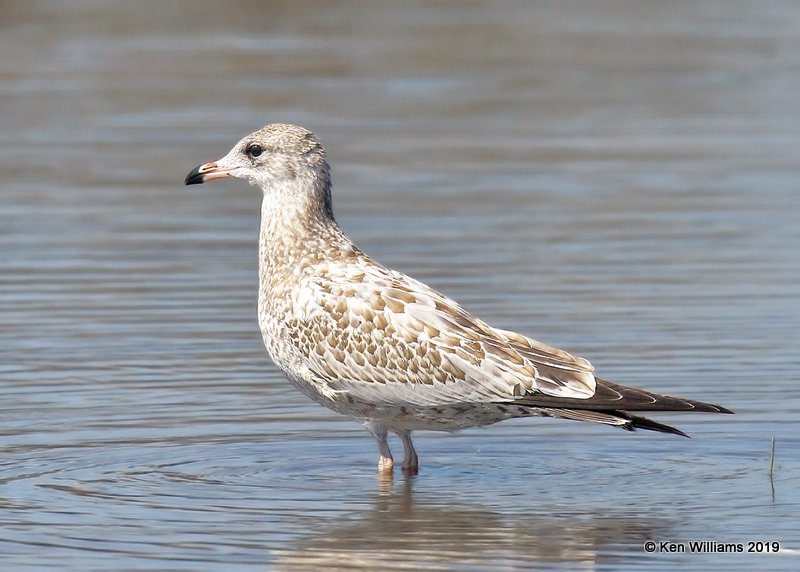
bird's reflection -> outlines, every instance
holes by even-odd
[[[567,563],[573,569],[593,570],[630,557],[632,550],[644,556],[640,549],[646,540],[668,537],[669,524],[652,518],[633,517],[630,511],[621,510],[616,516],[611,508],[606,513],[566,514],[530,514],[502,513],[437,495],[414,495],[415,476],[405,475],[401,482],[381,481],[372,507],[347,519],[340,525],[301,539],[293,545],[274,552],[276,570],[343,569],[384,570],[434,568],[462,569],[473,566],[489,566],[493,569],[526,569],[535,563]]]

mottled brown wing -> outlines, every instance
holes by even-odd
[[[499,333],[438,292],[400,273],[372,265],[341,264],[317,268],[305,289],[310,295],[297,306],[303,308],[302,325],[293,338],[313,374],[333,391],[345,392],[375,404],[430,406],[464,402],[508,402],[530,394],[584,398],[593,394],[593,377],[587,378],[579,367],[571,379],[568,375],[540,377],[537,367],[520,349],[533,353],[541,349],[532,344],[526,348],[512,345],[508,332]]]
[[[588,398],[594,395],[596,388],[596,382],[594,374],[594,368],[588,360],[572,355],[565,351],[545,344],[517,333],[495,328],[495,332],[507,340],[510,345],[533,364],[537,369],[539,376],[538,383],[541,388],[548,387],[549,391],[541,390],[545,394],[561,397],[574,397],[575,392],[581,394],[582,398]]]

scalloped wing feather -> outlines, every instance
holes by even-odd
[[[594,374],[594,368],[588,360],[572,355],[565,351],[545,344],[517,333],[495,328],[495,332],[506,339],[508,343],[534,364],[539,373],[538,383],[542,393],[558,397],[575,397],[579,395],[586,399],[592,397],[596,391],[596,380]]]
[[[527,393],[541,393],[557,397],[586,398],[594,394],[594,378],[590,364],[586,361],[517,334],[493,329],[439,292],[398,272],[377,265],[370,264],[332,263],[319,265],[304,281],[302,303],[295,305],[299,313],[289,326],[292,341],[303,356],[317,383],[325,385],[334,393],[344,393],[376,405],[436,406],[461,402],[511,402]]]

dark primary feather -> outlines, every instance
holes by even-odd
[[[629,430],[641,429],[674,434],[689,437],[685,433],[673,427],[639,416],[631,415],[628,411],[689,411],[733,414],[733,412],[721,406],[688,399],[662,395],[614,383],[598,378],[596,394],[588,399],[557,398],[544,395],[529,395],[517,401],[518,404],[539,408],[547,416],[613,425]]]
[[[596,392],[591,398],[585,399],[554,397],[536,394],[527,396],[516,403],[542,407],[549,407],[596,411],[617,410],[642,411],[683,411],[733,413],[722,406],[687,399],[658,394],[597,378]]]

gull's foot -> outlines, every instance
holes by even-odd
[[[380,456],[378,464],[378,471],[381,473],[392,473],[394,466],[394,462],[392,456]]]
[[[402,470],[406,475],[416,475],[419,473],[419,469],[418,465],[408,466],[403,465]]]

